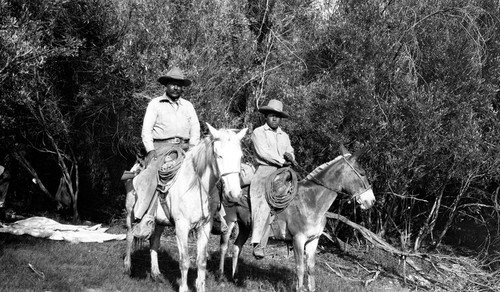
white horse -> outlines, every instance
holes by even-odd
[[[224,186],[223,198],[232,201],[237,200],[241,194],[239,173],[242,154],[241,141],[248,129],[237,132],[227,129],[215,129],[207,124],[211,135],[201,140],[199,144],[188,151],[178,171],[177,177],[169,189],[164,205],[167,213],[158,201],[155,219],[155,228],[150,239],[151,271],[151,277],[155,280],[162,280],[158,264],[157,252],[160,245],[160,238],[165,226],[170,224],[174,225],[179,253],[179,261],[181,273],[181,280],[179,288],[181,292],[188,291],[187,279],[190,262],[188,251],[188,235],[191,230],[195,230],[197,234],[197,268],[196,291],[201,292],[205,291],[207,252],[207,246],[212,226],[212,215],[214,211],[210,203],[211,198],[209,194],[219,180]],[[130,190],[127,194],[127,250],[124,262],[126,272],[130,275],[131,271],[131,255],[134,238],[132,231],[133,207],[136,199],[134,190]]]

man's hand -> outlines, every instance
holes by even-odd
[[[151,161],[152,160],[157,158],[156,153],[156,151],[154,150],[152,150],[148,152],[146,157],[144,161],[144,168],[148,168],[147,167]]]
[[[284,154],[284,158],[288,164],[284,166],[291,166],[289,165],[298,166],[297,162],[294,160],[293,155],[287,152],[285,153]]]

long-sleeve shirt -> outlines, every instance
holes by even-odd
[[[256,156],[256,160],[259,165],[282,166],[285,162],[284,153],[289,152],[295,160],[294,149],[293,149],[288,135],[279,127],[274,131],[266,124],[257,128],[252,132],[251,138]]]
[[[155,149],[153,142],[154,139],[166,139],[174,137],[179,137],[185,139],[189,139],[189,144],[194,145],[198,144],[200,137],[200,127],[197,115],[192,103],[180,97],[176,102],[171,100],[164,94],[153,99],[148,104],[144,118],[141,136],[144,145],[147,152]]]

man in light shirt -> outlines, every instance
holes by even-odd
[[[188,150],[190,146],[194,146],[199,142],[200,136],[200,127],[198,118],[195,110],[191,102],[181,97],[185,86],[191,85],[191,80],[185,78],[183,73],[179,68],[175,67],[157,80],[167,88],[164,94],[151,100],[148,105],[144,118],[141,137],[147,153],[145,164],[146,169],[150,161],[157,157],[156,148],[168,147],[174,144],[180,144],[184,150]]]
[[[152,202],[158,183],[157,177],[159,168],[163,165],[167,153],[175,147],[180,148],[185,151],[199,143],[200,137],[200,123],[192,103],[181,97],[185,88],[191,84],[191,80],[187,79],[181,69],[174,67],[157,81],[166,87],[164,94],[151,100],[147,107],[143,122],[141,137],[147,154],[144,160],[144,169],[135,178],[133,182],[137,195],[137,199],[134,209],[134,215],[136,219],[143,219],[134,233],[138,237],[149,237],[154,222],[151,216],[144,216],[146,212],[151,212],[155,202]],[[173,160],[178,157],[169,157]]]
[[[260,107],[259,111],[265,115],[266,123],[253,131],[251,138],[258,166],[250,185],[250,193],[252,220],[252,237],[251,241],[254,248],[253,254],[258,260],[265,256],[264,251],[267,241],[269,226],[272,220],[270,213],[270,208],[265,198],[266,184],[266,179],[275,171],[279,168],[289,166],[295,158],[293,149],[288,135],[279,126],[281,122],[282,118],[288,118],[288,114],[283,111],[283,105],[281,101],[271,99],[267,106]]]

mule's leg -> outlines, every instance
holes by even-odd
[[[176,221],[175,225],[176,233],[176,237],[179,255],[179,263],[181,275],[181,281],[179,287],[179,292],[188,292],[188,286],[187,282],[188,276],[188,272],[190,264],[188,245],[189,230],[189,224],[186,222]]]
[[[233,245],[232,266],[232,273],[231,275],[234,280],[234,278],[237,272],[238,266],[238,261],[244,245],[248,239],[250,234],[250,227],[245,225],[244,223],[239,222],[238,224],[239,230],[238,235]]]
[[[217,276],[219,281],[223,279],[224,279],[224,271],[225,259],[229,245],[230,239],[231,234],[233,229],[236,224],[237,223],[233,221],[231,222],[227,222],[228,226],[227,232],[223,233],[220,238],[220,258],[218,274]]]
[[[305,248],[306,260],[307,267],[306,270],[307,279],[308,283],[308,288],[310,292],[315,291],[315,263],[316,251],[319,240],[319,238],[317,238],[306,244]]]
[[[208,223],[198,228],[197,249],[197,269],[196,290],[199,292],[205,292],[205,288],[207,259],[208,255],[207,248],[210,234],[212,226],[211,222]]]
[[[296,288],[297,291],[303,291],[304,287],[304,283],[303,281],[305,269],[304,264],[304,248],[306,240],[307,239],[303,236],[299,235],[295,235],[293,239],[294,247],[293,245],[294,254],[296,269],[296,279],[297,283]]]
[[[155,281],[163,282],[163,278],[160,271],[158,261],[158,251],[161,245],[160,241],[164,228],[164,226],[156,224],[155,223],[155,227],[150,239],[150,247],[151,269],[151,278]]]

